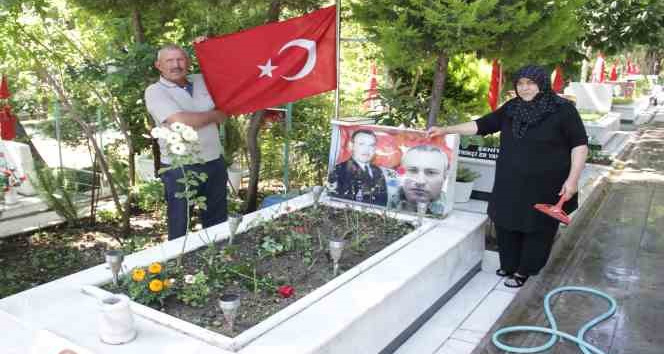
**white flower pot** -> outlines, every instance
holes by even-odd
[[[469,201],[473,188],[473,182],[460,182],[456,181],[455,184],[455,202],[460,203],[464,203]]]
[[[4,195],[4,203],[7,205],[16,204],[18,201],[18,197],[17,188],[12,188],[8,190],[10,191],[6,191]]]
[[[229,182],[235,193],[236,193],[240,190],[241,184],[241,180],[244,173],[244,170],[240,169],[237,169],[233,167],[231,167],[227,169]]]

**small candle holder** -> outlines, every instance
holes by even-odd
[[[229,215],[227,222],[228,222],[228,226],[230,234],[229,241],[229,245],[233,243],[233,240],[238,228],[242,221],[243,217],[241,214],[231,214],[233,215]]]
[[[333,261],[333,276],[337,276],[339,269],[339,262],[345,247],[345,240],[341,239],[329,239],[329,252],[331,257]]]
[[[118,287],[119,279],[119,274],[122,269],[122,265],[124,258],[122,251],[118,250],[110,250],[105,253],[105,259],[109,267],[113,277],[112,279],[114,286]]]
[[[240,296],[235,294],[223,294],[220,298],[218,303],[220,308],[221,309],[225,319],[229,326],[231,333],[234,329],[234,322],[239,308],[241,304],[240,300]]]
[[[428,209],[429,203],[423,202],[418,202],[416,206],[417,210],[417,221],[420,226],[423,224],[423,220],[425,215],[426,215]]]
[[[320,186],[314,186],[312,189],[313,198],[314,202],[314,207],[317,208],[318,208],[320,198],[324,190],[324,187]]]

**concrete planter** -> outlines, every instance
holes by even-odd
[[[648,108],[649,102],[647,98],[643,98],[633,102],[632,104],[626,105],[612,105],[612,112],[618,113],[619,115],[620,122],[626,123],[639,124],[644,123],[643,119],[639,119],[642,113]]]
[[[469,201],[473,190],[473,186],[474,182],[463,182],[455,181],[455,203],[465,203]]]
[[[601,145],[604,146],[610,139],[614,132],[620,130],[620,114],[615,112],[610,112],[604,116],[599,120],[595,122],[583,122],[588,135],[591,139],[591,144]]]
[[[473,191],[479,194],[480,199],[488,200],[488,196],[492,191],[495,178],[495,166],[496,162],[493,160],[489,160],[474,158],[463,157],[459,156],[459,162],[460,166],[463,166],[480,174],[480,177],[473,181]]]
[[[132,309],[138,315],[223,349],[245,353],[297,353],[378,352],[392,345],[392,341],[414,324],[435,304],[447,293],[455,290],[459,283],[477,271],[483,255],[484,242],[482,228],[486,219],[484,215],[455,211],[443,220],[424,219],[420,227],[286,308],[233,338],[213,332],[136,303],[132,303]],[[287,212],[287,208],[304,208],[312,203],[312,196],[308,194],[245,216],[239,232],[264,220],[275,218]],[[125,263],[129,269],[156,261],[171,259],[179,253],[182,239],[177,239],[160,246],[128,256]],[[207,229],[207,234],[216,235],[217,240],[228,237],[228,224],[224,223]],[[200,238],[190,234],[187,244],[187,252],[206,246],[205,238],[201,233]],[[97,287],[85,286],[85,292],[98,297],[108,295],[105,291]],[[90,285],[107,283],[110,279],[108,271],[103,271],[100,278]],[[417,217],[394,212],[394,218],[416,222]],[[347,203],[324,200],[326,204],[335,207],[348,207]],[[356,207],[369,212],[383,213],[383,210]]]

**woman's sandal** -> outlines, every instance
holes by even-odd
[[[528,276],[524,276],[513,274],[506,280],[505,280],[504,284],[506,287],[513,288],[519,288],[523,286],[528,279]]]
[[[509,272],[502,269],[497,269],[495,273],[496,273],[496,275],[503,277],[510,276],[515,272]]]

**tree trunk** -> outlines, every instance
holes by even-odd
[[[131,19],[132,25],[134,32],[134,36],[136,43],[145,43],[145,36],[144,29],[142,25],[141,14],[137,8],[132,9]]]
[[[644,57],[645,64],[646,68],[645,73],[647,75],[657,75],[656,68],[656,64],[657,58],[656,51],[652,49],[648,49]]]
[[[260,145],[258,140],[258,136],[264,112],[262,110],[252,114],[249,125],[247,129],[247,146],[249,157],[250,179],[247,192],[247,205],[246,212],[248,213],[257,210],[258,204],[257,200],[258,194],[258,184],[260,177],[260,166],[261,156]],[[278,21],[282,5],[281,0],[273,0],[270,4],[267,15],[266,23]]]
[[[72,119],[80,126],[83,132],[92,145],[99,161],[102,172],[108,180],[111,193],[117,212],[123,215],[123,207],[120,202],[113,177],[110,172],[110,169],[107,161],[97,141],[94,136],[94,132],[90,128],[87,123],[83,120],[73,108],[65,94],[64,88],[44,69],[44,70],[48,76],[52,86],[55,90],[63,105],[71,114]]]
[[[258,194],[258,184],[260,177],[260,172],[261,152],[258,137],[264,111],[262,110],[252,114],[247,130],[247,146],[249,157],[250,178],[247,193],[247,203],[246,214],[257,210],[258,204],[257,200]]]
[[[592,53],[592,47],[588,46],[586,49],[585,53],[585,57],[582,62],[581,72],[579,81],[583,83],[583,82],[587,82],[589,67],[589,59]]]
[[[439,54],[435,69],[434,80],[432,88],[431,100],[429,113],[427,121],[427,128],[434,126],[440,111],[440,106],[444,91],[447,73],[449,58],[448,54],[444,51]]]

